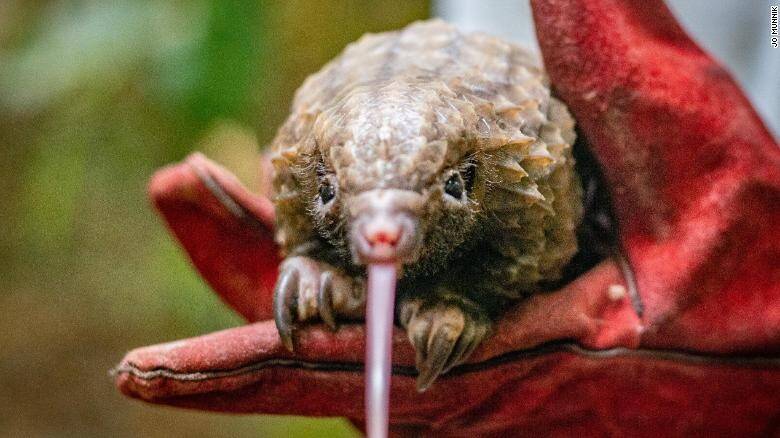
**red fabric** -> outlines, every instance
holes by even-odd
[[[222,299],[249,321],[254,321],[271,318],[272,293],[280,260],[272,232],[274,220],[273,206],[267,198],[249,193],[231,173],[196,152],[183,163],[163,168],[154,175],[149,185],[149,195],[167,223],[169,228],[183,246],[196,268]]]
[[[414,390],[414,353],[400,330],[395,335],[391,411],[394,433],[464,436],[629,434],[635,436],[710,434],[740,436],[780,433],[780,234],[773,229],[780,221],[780,153],[777,145],[728,74],[689,40],[660,0],[536,0],[532,4],[545,63],[558,94],[570,106],[604,171],[613,196],[623,245],[635,271],[646,313],[639,319],[626,297],[607,293],[611,285],[624,283],[613,261],[605,261],[559,291],[534,297],[507,312],[493,336],[466,363],[439,379],[425,394]],[[198,154],[157,174],[149,187],[152,198],[199,271],[230,306],[254,323],[197,338],[133,350],[116,367],[116,382],[122,393],[151,402],[226,412],[278,413],[345,416],[360,422],[363,414],[363,331],[360,325],[345,326],[335,334],[317,325],[302,331],[296,354],[286,352],[269,317],[278,256],[271,240],[273,215],[268,199],[248,193],[225,171]]]
[[[780,273],[777,262],[780,251],[780,235],[775,231],[780,219],[780,156],[777,145],[730,76],[687,37],[661,1],[632,0],[553,0],[533,2],[538,35],[546,66],[559,96],[568,104],[602,164],[615,201],[624,247],[632,261],[646,310],[644,345],[663,348],[683,348],[722,353],[760,349],[780,350],[777,328],[780,324]]]

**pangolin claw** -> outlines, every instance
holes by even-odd
[[[320,317],[322,320],[330,329],[335,331],[337,328],[337,324],[335,314],[333,307],[333,274],[329,271],[321,273],[320,280],[320,285],[317,300]]]
[[[402,303],[399,314],[399,321],[406,327],[409,338],[416,350],[416,361],[419,374],[417,380],[417,390],[422,392],[428,389],[438,376],[447,372],[455,366],[466,360],[490,331],[490,320],[483,312],[464,300],[435,301],[426,304],[418,298]]]
[[[321,261],[303,256],[290,257],[283,262],[274,292],[274,317],[279,334],[285,347],[290,351],[294,350],[296,325],[302,322],[320,320],[333,330],[337,329],[338,318],[357,319],[364,317],[365,303],[365,285],[363,281],[349,276],[337,268]]]
[[[442,373],[444,366],[448,361],[453,349],[454,345],[457,340],[457,328],[446,323],[437,330],[431,332],[427,352],[421,363],[418,364],[419,372],[417,380],[417,389],[421,392],[427,390],[436,378]]]
[[[295,327],[293,323],[293,316],[296,312],[299,277],[300,277],[298,270],[294,268],[290,268],[282,271],[276,285],[274,296],[274,315],[276,326],[283,344],[290,352],[294,351],[293,334]]]

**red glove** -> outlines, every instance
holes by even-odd
[[[606,260],[559,291],[533,297],[508,312],[491,337],[462,365],[443,376],[425,393],[415,391],[413,350],[400,330],[395,335],[391,406],[393,432],[464,436],[569,435],[773,435],[780,426],[780,183],[780,154],[778,146],[729,75],[690,40],[660,0],[532,0],[538,35],[547,69],[558,94],[569,106],[604,171],[615,205],[622,246],[634,269],[645,312],[640,318],[618,286],[625,283],[614,261]],[[363,423],[363,326],[343,326],[336,334],[318,325],[301,331],[295,355],[283,348],[271,318],[272,289],[279,260],[272,238],[273,211],[268,199],[248,193],[228,172],[198,154],[182,163],[159,171],[150,184],[151,197],[199,271],[220,296],[252,324],[192,339],[130,351],[116,369],[117,385],[124,394],[151,402],[226,412],[342,416]]]

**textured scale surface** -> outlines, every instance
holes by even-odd
[[[365,35],[303,84],[296,94],[290,115],[273,142],[278,230],[277,239],[287,254],[318,235],[312,213],[316,189],[314,176],[317,159],[335,172],[341,192],[348,194],[376,188],[400,188],[421,191],[444,169],[457,165],[464,156],[475,156],[479,167],[472,197],[482,221],[491,224],[484,231],[485,244],[496,256],[485,259],[484,273],[504,286],[497,293],[518,297],[537,288],[540,282],[556,280],[576,249],[575,231],[582,214],[580,185],[573,167],[571,146],[575,138],[573,120],[562,103],[551,96],[549,84],[537,58],[527,50],[494,37],[476,33],[467,34],[439,20],[415,23],[399,31]],[[338,237],[328,237],[338,248]]]

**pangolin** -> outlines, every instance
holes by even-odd
[[[367,264],[391,262],[399,266],[395,320],[405,330],[417,353],[418,388],[423,391],[441,374],[462,362],[491,331],[493,323],[508,305],[557,281],[577,250],[576,230],[582,218],[582,190],[573,160],[574,122],[565,106],[551,94],[550,84],[536,56],[517,45],[481,33],[465,33],[440,20],[417,22],[399,31],[365,35],[305,81],[296,93],[290,115],[272,142],[277,236],[285,257],[275,291],[275,322],[285,345],[292,350],[296,323],[318,319],[335,328],[336,321],[362,319],[365,314]]]

